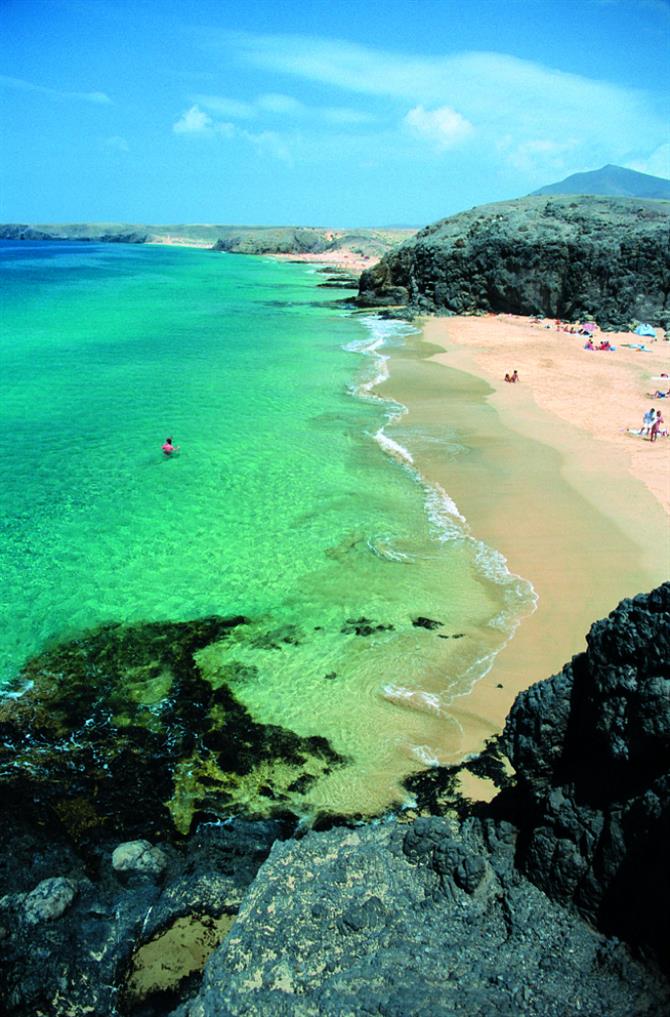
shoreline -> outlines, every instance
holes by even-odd
[[[275,260],[311,264],[319,264],[360,272],[370,268],[377,264],[380,259],[369,255],[361,255],[347,248],[339,248],[335,250],[318,254],[314,253],[268,253],[262,256]]]
[[[339,248],[335,250],[320,253],[296,252],[292,253],[274,252],[267,252],[245,255],[287,262],[311,264],[328,266],[359,273],[376,265],[380,259],[371,255],[360,254],[348,248]],[[192,238],[184,238],[154,235],[150,239],[144,242],[144,246],[166,246],[208,250],[214,250],[213,244],[209,240],[205,241]],[[244,252],[229,252],[239,254]]]
[[[610,338],[618,348],[616,353],[584,351],[584,337],[552,331],[528,318],[493,316],[424,319],[416,350],[400,355],[393,352],[382,394],[406,405],[408,414],[387,427],[387,434],[410,449],[418,469],[430,484],[441,486],[465,517],[473,535],[504,555],[509,571],[532,583],[539,599],[536,611],[524,618],[485,676],[469,692],[454,698],[448,713],[462,731],[454,762],[480,751],[487,739],[499,732],[518,692],[560,670],[567,659],[586,648],[585,637],[594,619],[607,615],[621,599],[650,589],[670,575],[670,549],[667,538],[670,509],[670,439],[661,438],[654,444],[626,432],[625,427],[640,426],[642,414],[652,403],[663,410],[665,401],[646,400],[655,376],[670,369],[670,347],[659,341],[648,355],[620,345],[638,338],[627,333]],[[454,456],[420,435],[459,435],[468,453]],[[518,368],[522,384],[504,384],[504,373]],[[466,791],[473,797],[486,797],[486,788],[473,783]]]

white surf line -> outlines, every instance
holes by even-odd
[[[488,625],[508,636],[498,648],[485,654],[470,665],[462,677],[471,684],[468,689],[452,693],[446,702],[442,701],[439,706],[446,707],[456,699],[468,694],[478,682],[489,673],[497,656],[513,637],[523,618],[537,610],[539,598],[531,582],[511,571],[504,555],[474,536],[466,519],[450,496],[439,484],[429,482],[416,466],[411,452],[386,434],[384,428],[400,419],[408,410],[405,405],[383,398],[374,391],[376,386],[389,378],[388,355],[380,352],[390,337],[419,334],[420,330],[406,323],[371,315],[360,319],[370,332],[370,338],[351,342],[343,349],[375,358],[377,369],[375,376],[351,387],[352,395],[387,405],[386,424],[372,436],[386,454],[400,463],[425,492],[425,507],[428,518],[438,532],[438,540],[443,543],[457,538],[471,545],[478,570],[490,581],[503,589],[505,604]],[[526,609],[519,614],[522,600]],[[401,702],[404,697],[397,696],[394,701]]]

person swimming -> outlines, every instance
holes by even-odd
[[[172,437],[168,437],[165,442],[162,446],[162,451],[165,456],[169,456],[179,451],[179,446],[174,446]]]

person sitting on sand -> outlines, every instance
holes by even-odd
[[[602,340],[598,347],[599,352],[600,351],[609,351],[611,348],[610,342],[606,340]]]
[[[664,420],[660,410],[656,410],[656,416],[651,427],[650,437],[650,441],[655,442],[659,433],[667,435],[667,429],[663,428]]]
[[[519,377],[518,372],[515,368],[510,379],[511,383],[515,383],[519,381]]]
[[[172,437],[168,437],[165,442],[162,446],[162,451],[165,456],[169,456],[179,451],[179,447],[174,445]]]
[[[584,349],[587,350],[595,350],[595,346],[590,335],[587,341],[584,345]]]
[[[504,381],[507,383],[510,383],[512,379],[509,373],[506,373],[504,377]]]

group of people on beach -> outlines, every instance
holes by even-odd
[[[508,383],[515,383],[519,381],[518,371],[515,368],[510,376],[509,372],[505,374],[504,381]]]
[[[652,407],[644,414],[643,418],[642,427],[638,433],[642,436],[648,435],[650,441],[653,442],[657,440],[658,435],[667,437],[668,431],[664,424],[664,419],[660,410],[656,410]]]
[[[607,340],[602,340],[597,346],[594,342],[592,336],[589,335],[587,342],[583,345],[585,350],[610,351],[614,351],[617,349]]]

